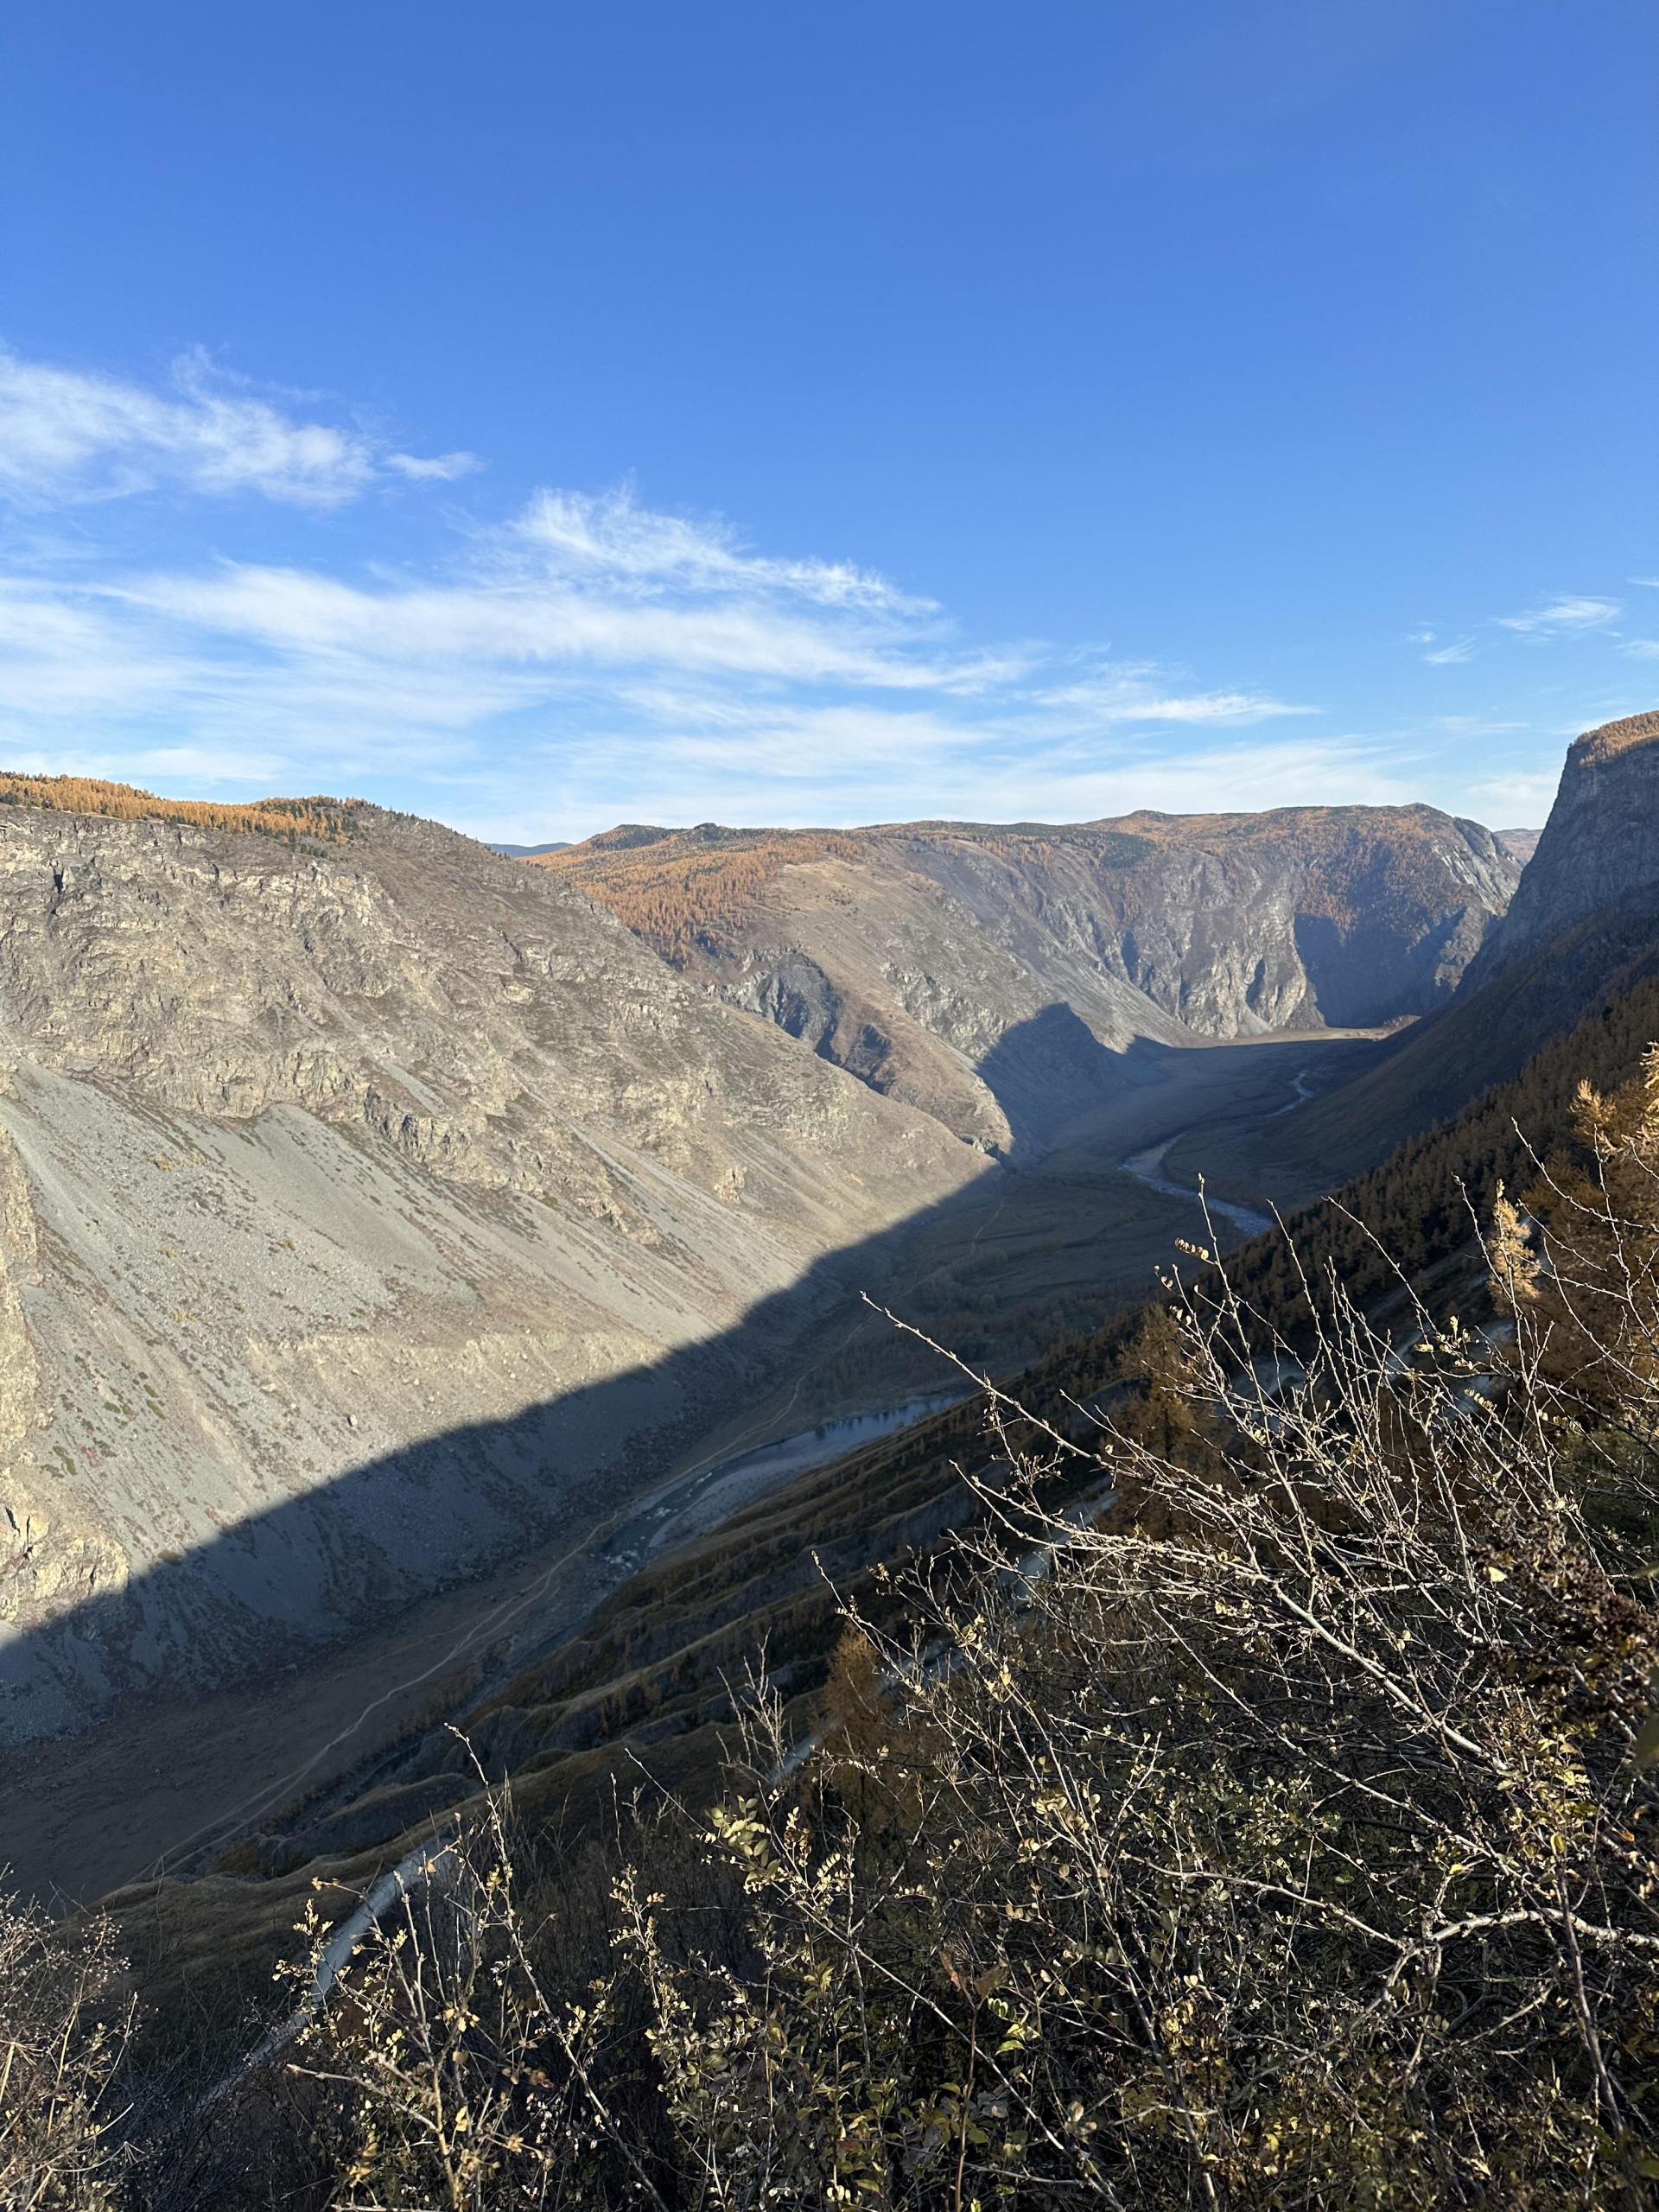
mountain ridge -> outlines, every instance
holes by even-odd
[[[1419,1016],[1447,997],[1511,895],[1520,871],[1487,830],[1426,807],[1283,809],[1256,816],[1172,817],[1148,812],[1076,825],[896,824],[864,830],[664,830],[632,823],[537,862],[601,900],[681,972],[788,1031],[872,1085],[923,1107],[969,1141],[1027,1157],[1122,1075],[1121,1055],[1135,1039],[1175,1046],[1247,1036],[1387,1026]],[[995,1079],[1012,1073],[998,1046],[1011,1029],[1046,1020],[1054,1047],[1033,1097],[1004,1099]]]

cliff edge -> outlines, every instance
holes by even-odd
[[[1555,801],[1506,914],[1494,928],[1464,976],[1458,995],[1465,999],[1544,943],[1559,937],[1592,913],[1626,901],[1659,907],[1659,711],[1649,711],[1600,726],[1580,735],[1567,753]]]

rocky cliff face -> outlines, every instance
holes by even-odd
[[[1516,868],[1481,825],[1417,808],[1285,810],[1258,816],[1169,817],[1143,813],[1056,839],[926,838],[906,842],[906,859],[948,888],[985,928],[1056,988],[1092,974],[1125,982],[1186,1028],[1209,1037],[1247,1036],[1287,1029],[1375,1026],[1428,1010],[1449,994],[1516,885]]]
[[[541,863],[602,899],[676,965],[790,1031],[874,1087],[925,1109],[961,1135],[1000,1149],[1039,1144],[1130,1068],[1122,1057],[1136,1039],[1170,1044],[1333,1027],[1371,1027],[1429,1011],[1449,995],[1515,889],[1518,867],[1481,825],[1412,808],[1287,810],[1260,816],[1172,817],[1148,814],[1072,828],[929,824],[836,833],[623,830]]]
[[[333,843],[10,807],[0,811],[0,1732],[63,1726],[124,1688],[215,1676],[367,1618],[548,1528],[586,1482],[625,1485],[651,1466],[652,1437],[687,1433],[787,1350],[810,1307],[746,1324],[823,1257],[958,1189],[988,1164],[940,1128],[683,979],[571,886],[429,824],[355,807]]]
[[[1471,993],[1532,950],[1599,911],[1624,901],[1659,906],[1659,712],[1649,712],[1599,727],[1580,736],[1569,750],[1553,808],[1509,911],[1467,975],[1465,989]]]
[[[1357,1080],[1259,1134],[1257,1150],[1236,1163],[1256,1187],[1292,1203],[1378,1163],[1396,1142],[1450,1116],[1485,1088],[1512,1077],[1532,1054],[1659,963],[1659,712],[1605,724],[1579,737],[1568,753],[1554,804],[1507,912],[1465,969],[1452,1000]]]

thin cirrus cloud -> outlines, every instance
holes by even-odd
[[[637,810],[640,792],[670,812],[718,807],[843,819],[853,811],[935,810],[946,791],[969,812],[1007,790],[1073,793],[1117,789],[1129,772],[1145,802],[1200,779],[1154,766],[1131,734],[1173,724],[1220,733],[1317,710],[1251,692],[1179,688],[1147,663],[1070,666],[1058,683],[1051,658],[1029,646],[990,653],[955,650],[935,613],[865,578],[844,591],[817,567],[741,559],[723,531],[699,546],[679,520],[608,500],[607,524],[626,524],[630,550],[614,569],[584,543],[577,560],[535,543],[518,521],[474,543],[467,565],[446,577],[367,585],[299,569],[251,565],[126,576],[78,589],[79,613],[138,658],[144,641],[176,668],[175,689],[203,728],[329,732],[331,743],[371,773],[391,753],[464,786],[489,787],[492,757],[510,750],[520,791],[529,763],[594,826]],[[659,527],[669,552],[655,569],[638,551]]]
[[[1192,685],[1154,664],[1023,642],[969,649],[938,605],[848,562],[778,558],[752,549],[727,524],[655,512],[626,487],[601,496],[543,489],[504,521],[457,518],[448,563],[336,572],[318,562],[306,518],[387,486],[448,485],[475,465],[469,454],[416,457],[365,430],[315,419],[214,377],[200,357],[186,357],[162,390],[0,353],[0,494],[30,525],[0,575],[0,731],[11,764],[219,787],[363,787],[489,833],[581,834],[624,816],[838,821],[929,813],[1077,816],[1135,807],[1267,804],[1287,791],[1376,799],[1402,795],[1359,740],[1311,737],[1242,744],[1236,733],[1320,710],[1241,685]],[[149,493],[172,493],[173,524],[149,544],[177,546],[177,497],[211,504],[221,543],[240,494],[289,512],[289,559],[136,557]],[[40,518],[77,512],[72,550],[53,550]],[[125,502],[121,547],[96,539],[96,512]]]
[[[367,435],[318,422],[295,421],[264,399],[217,388],[205,359],[188,354],[174,365],[171,391],[159,393],[109,376],[27,360],[0,351],[0,492],[15,503],[36,509],[132,495],[168,484],[210,496],[246,491],[300,506],[329,507],[353,499],[378,480],[451,480],[477,466],[474,456],[459,453],[424,458],[386,448]]]
[[[618,773],[652,799],[632,817],[681,823],[707,818],[710,790],[721,793],[721,819],[740,823],[932,818],[1076,821],[1119,816],[1146,808],[1174,812],[1259,808],[1285,803],[1287,793],[1338,787],[1354,803],[1394,804],[1409,797],[1379,749],[1356,737],[1297,738],[1217,746],[1198,734],[1176,748],[1125,733],[1105,752],[1090,741],[1041,743],[999,731],[969,747],[954,721],[924,709],[897,715],[874,702],[721,716],[642,740],[637,733],[610,731],[601,743],[568,749],[562,762],[570,806],[582,817],[602,812]],[[855,775],[867,803],[855,813],[847,811],[844,778]],[[617,818],[613,798],[605,825]]]
[[[502,559],[539,559],[549,574],[604,578],[612,592],[630,587],[641,594],[656,594],[675,583],[702,589],[744,589],[753,593],[784,594],[824,606],[938,615],[935,603],[899,594],[887,580],[845,563],[769,559],[747,550],[729,526],[655,513],[640,506],[628,489],[620,487],[600,498],[549,489],[539,490],[500,538]]]
[[[1497,618],[1499,626],[1516,632],[1544,638],[1578,635],[1607,627],[1622,612],[1621,603],[1603,598],[1582,595],[1562,595],[1538,607],[1514,615]]]
[[[1412,634],[1410,642],[1427,648],[1421,658],[1428,665],[1446,666],[1462,664],[1491,650],[1499,640],[1492,633],[1503,632],[1532,644],[1598,637],[1616,640],[1618,633],[1611,627],[1624,612],[1622,602],[1599,595],[1562,594],[1516,613],[1491,618],[1480,631],[1462,634],[1442,644],[1434,630],[1424,629]],[[1640,654],[1643,649],[1639,641],[1621,649]]]
[[[1075,713],[1084,723],[1181,723],[1240,727],[1280,717],[1306,715],[1321,711],[1315,707],[1289,703],[1261,695],[1233,691],[1171,695],[1154,664],[1120,664],[1100,670],[1081,680],[1034,691],[1033,702],[1046,710]]]
[[[1423,661],[1431,665],[1445,665],[1462,663],[1472,658],[1475,649],[1475,639],[1471,636],[1464,636],[1445,644],[1440,643],[1437,631],[1426,627],[1410,633],[1408,641],[1413,645],[1436,649],[1422,653]]]

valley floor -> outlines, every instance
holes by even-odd
[[[198,1863],[245,1824],[304,1796],[452,1707],[486,1675],[571,1630],[625,1572],[652,1503],[636,1491],[607,1522],[570,1522],[538,1549],[411,1607],[395,1624],[348,1638],[276,1676],[207,1697],[135,1700],[86,1733],[12,1751],[0,1808],[0,1862],[22,1888],[51,1900],[86,1900],[164,1865]],[[872,1293],[975,1365],[1005,1373],[1147,1288],[1180,1238],[1201,1239],[1204,1222],[1196,1203],[1176,1194],[1211,1147],[1224,1159],[1239,1129],[1289,1112],[1375,1055],[1374,1038],[1306,1033],[1227,1046],[1138,1048],[1132,1084],[1075,1126],[1033,1166],[991,1174],[960,1202],[918,1217]],[[741,1478],[704,1490],[687,1478],[758,1446],[849,1414],[872,1414],[952,1385],[952,1372],[851,1297],[786,1382],[703,1436],[651,1494],[669,1505],[651,1541],[672,1541],[736,1504]],[[796,1453],[753,1466],[747,1485],[789,1480],[807,1462]],[[1162,1147],[1155,1185],[1123,1168]],[[1243,1209],[1259,1195],[1221,1179],[1219,1194]]]

